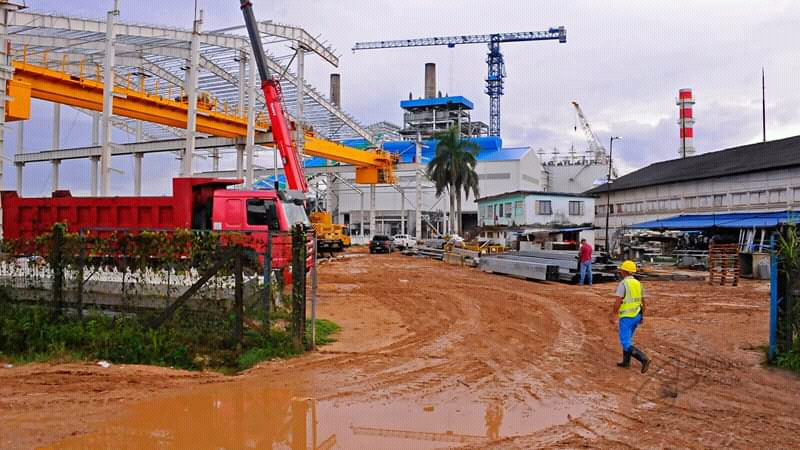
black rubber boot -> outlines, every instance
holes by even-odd
[[[637,348],[632,346],[631,348],[632,356],[636,359],[642,364],[641,373],[645,373],[649,369],[650,361],[646,354]]]
[[[626,368],[630,367],[630,363],[632,354],[632,348],[628,348],[630,349],[624,351],[623,354],[623,358],[621,362],[617,363],[618,368],[619,367]]]

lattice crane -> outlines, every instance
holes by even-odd
[[[589,123],[584,114],[581,108],[577,102],[573,100],[572,104],[576,111],[578,120],[585,135],[589,149],[595,159],[602,164],[606,164],[607,158],[607,152],[606,150],[592,130]]]
[[[557,40],[561,43],[566,43],[566,29],[562,26],[542,31],[455,36],[385,41],[362,42],[356,43],[352,50],[361,50],[391,48],[433,46],[446,45],[451,48],[460,44],[466,44],[487,43],[489,48],[487,59],[488,67],[488,73],[486,81],[486,92],[490,99],[490,113],[489,134],[495,136],[500,136],[500,98],[503,94],[503,80],[506,76],[504,59],[500,49],[500,43],[507,42]]]

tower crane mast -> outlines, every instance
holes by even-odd
[[[493,136],[500,136],[500,98],[504,93],[503,80],[506,76],[504,57],[500,50],[500,43],[507,42],[557,40],[561,43],[566,43],[566,32],[565,27],[561,26],[542,31],[453,36],[445,37],[434,37],[415,39],[365,42],[356,43],[352,49],[353,51],[375,49],[411,47],[436,46],[445,45],[451,48],[461,44],[487,43],[489,49],[487,58],[488,70],[485,93],[490,97],[490,113],[489,134]]]

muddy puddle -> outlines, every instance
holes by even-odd
[[[44,448],[51,449],[175,449],[198,448],[229,449],[429,449],[455,447],[467,444],[478,444],[504,437],[529,434],[545,428],[567,422],[568,416],[577,417],[585,411],[585,407],[556,398],[532,404],[515,403],[506,405],[499,401],[452,399],[446,401],[378,400],[359,402],[352,399],[320,400],[298,396],[289,390],[258,387],[252,382],[198,387],[189,393],[145,402],[135,406],[122,418],[100,425],[95,432],[61,441]]]

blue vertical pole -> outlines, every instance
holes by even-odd
[[[770,321],[769,340],[768,359],[771,363],[775,359],[777,347],[778,308],[778,301],[779,297],[778,286],[778,274],[779,270],[777,252],[775,240],[775,234],[773,233],[770,239],[770,245],[772,250],[770,256]]]

